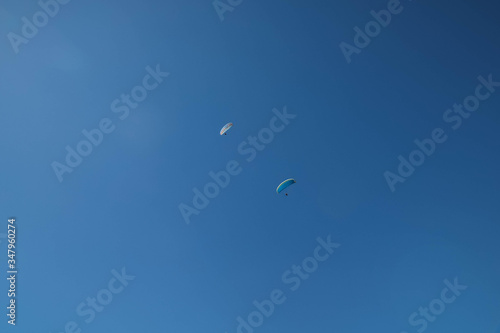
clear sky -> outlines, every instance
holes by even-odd
[[[370,42],[353,30],[375,20],[370,11],[388,10],[388,1],[280,1],[220,0],[218,13],[211,0],[201,1],[78,1],[41,3],[52,16],[36,13],[43,9],[37,1],[3,1],[0,7],[0,73],[1,179],[0,268],[4,282],[0,283],[2,332],[212,332],[216,333],[383,332],[500,332],[499,204],[500,87],[498,3],[493,1],[421,0],[390,2],[391,20],[380,13],[383,26],[369,23]],[[7,323],[7,218],[16,217],[16,328]],[[194,188],[201,191],[228,163],[233,174],[215,197],[193,204]],[[275,193],[277,184],[288,178],[296,178],[287,195]],[[235,124],[224,137],[218,132],[228,121]],[[420,151],[415,141],[424,142],[427,155]],[[349,44],[350,56],[344,56],[341,46]],[[470,111],[459,108],[466,98]],[[277,119],[286,109],[289,119]]]

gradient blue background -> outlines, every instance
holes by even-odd
[[[500,88],[456,132],[441,119],[444,111],[473,92],[480,74],[500,81],[498,4],[491,1],[403,1],[404,10],[348,65],[339,48],[340,41],[352,43],[355,28],[371,20],[370,10],[386,9],[387,1],[245,1],[220,21],[210,1],[71,1],[15,55],[7,38],[7,32],[20,33],[22,16],[30,17],[40,9],[36,1],[5,0],[0,7],[0,124],[2,233],[10,216],[17,217],[18,323],[14,329],[6,323],[7,282],[0,283],[2,331],[62,333],[65,323],[74,320],[84,332],[236,332],[236,318],[254,310],[252,301],[268,298],[271,290],[281,288],[288,298],[255,332],[417,332],[408,323],[408,316],[440,295],[444,279],[457,278],[469,288],[428,327],[426,332],[500,332],[499,213]],[[436,126],[444,129],[449,138],[392,194],[382,174],[387,170],[395,172],[398,154],[406,156],[415,148],[412,140],[427,138]],[[60,184],[51,167],[53,161],[64,162],[66,144],[74,147],[83,138],[81,130],[95,128],[102,118],[111,118],[117,128]],[[230,159],[240,161],[243,171],[186,226],[177,205],[191,203],[194,187],[202,188],[209,180],[208,172],[222,170]],[[109,109],[112,101],[142,82],[146,66],[156,66],[172,74],[123,122]],[[293,292],[280,280],[283,272],[312,254],[318,237],[330,236],[342,246]],[[89,325],[74,312],[78,304],[107,286],[113,268],[137,276]],[[250,163],[236,151],[239,144],[269,124],[273,108],[284,108],[298,116]],[[276,185],[290,176],[297,180],[288,197],[275,194]],[[5,238],[1,238],[0,270],[5,277],[7,259]],[[219,136],[220,127],[231,120],[235,125],[226,136]]]

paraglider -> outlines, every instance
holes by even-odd
[[[220,131],[220,135],[227,135],[226,133],[233,125],[233,123],[227,123]]]
[[[285,189],[296,182],[293,178],[290,178],[284,181],[277,187],[276,191],[278,194]],[[285,195],[287,196],[288,194],[286,193]]]

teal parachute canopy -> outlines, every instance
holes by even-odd
[[[297,182],[292,178],[290,178],[284,181],[277,187],[276,192],[279,193],[288,187]]]

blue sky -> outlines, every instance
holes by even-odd
[[[0,235],[2,277],[6,275],[7,218],[16,217],[17,283],[15,328],[8,324],[4,306],[0,325],[3,331],[34,332],[238,332],[238,316],[247,319],[256,309],[253,302],[269,300],[272,290],[281,290],[285,299],[253,332],[500,332],[499,200],[500,88],[480,89],[487,97],[455,131],[442,115],[477,90],[479,76],[500,83],[498,4],[488,1],[402,1],[399,13],[348,63],[339,46],[343,42],[354,45],[355,27],[363,28],[373,18],[369,12],[388,9],[388,1],[243,1],[219,17],[211,1],[95,1],[59,3],[59,9],[36,34],[19,45],[16,53],[8,36],[22,36],[23,16],[30,21],[41,8],[37,1],[4,1],[1,6],[0,121],[2,133],[1,196],[4,235]],[[179,209],[180,203],[193,207],[193,188],[201,189],[233,159],[242,169],[187,225]],[[400,155],[406,159],[417,148],[414,141],[428,139],[437,127],[448,137],[392,192],[383,174],[388,171],[397,175]],[[52,163],[66,164],[66,146],[76,150],[86,131],[97,129],[104,118],[113,128],[86,157],[59,181]],[[313,255],[318,246],[318,237],[341,245],[293,291],[282,275]],[[237,148],[261,132],[283,108],[295,117],[250,161]],[[424,319],[418,308],[440,303],[442,292],[454,279],[468,287],[433,320]],[[120,101],[155,70],[170,75],[145,81],[153,87],[136,107]],[[296,179],[287,197],[275,193],[276,186],[290,176]],[[112,294],[111,302],[94,311],[86,301]],[[123,120],[110,106],[116,100],[130,112]],[[226,136],[219,136],[219,129],[229,121],[235,124]],[[8,305],[8,284],[4,279],[1,304]],[[116,274],[130,276],[121,286]],[[419,324],[408,322],[414,312]]]

